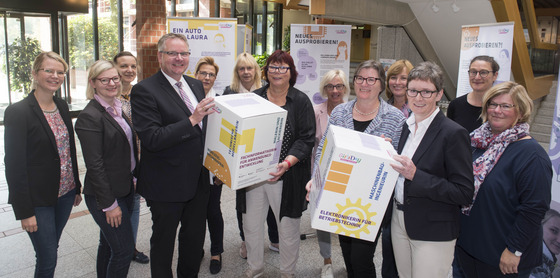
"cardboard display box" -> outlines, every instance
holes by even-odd
[[[208,116],[204,161],[204,166],[225,184],[235,190],[242,188],[270,179],[269,172],[275,172],[279,159],[286,119],[287,111],[257,95],[250,93],[245,94],[235,94],[216,97],[214,103],[216,112]]]
[[[375,241],[385,212],[395,186],[399,174],[389,164],[398,164],[392,157],[396,152],[391,144],[383,138],[332,125],[330,124],[323,147],[318,165],[315,170],[310,198],[311,226],[316,229],[370,241]]]

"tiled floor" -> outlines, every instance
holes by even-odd
[[[62,235],[58,253],[59,257],[55,277],[96,277],[95,266],[99,231],[98,227],[88,213],[84,202],[79,206],[74,208],[70,219]],[[35,263],[33,247],[26,233],[22,232],[19,221],[16,221],[10,207],[7,203],[8,191],[5,179],[3,162],[0,164],[0,277],[32,277]],[[225,224],[224,247],[222,271],[216,275],[209,274],[209,235],[206,236],[205,249],[205,257],[202,263],[199,277],[241,277],[247,266],[246,261],[240,257],[238,253],[241,242],[237,225],[235,210],[235,192],[224,186],[221,201]],[[315,236],[301,241],[300,254],[297,266],[297,277],[320,277],[320,270],[323,262]],[[151,234],[151,223],[150,212],[143,201],[142,206],[137,244],[137,249],[149,255],[149,241]],[[279,277],[279,254],[266,248],[265,253],[265,277]],[[346,277],[344,266],[337,237],[332,235],[333,244],[332,253],[335,277]],[[132,262],[128,277],[150,277],[149,265],[142,265]],[[305,213],[302,218],[301,233],[314,233],[310,226],[309,214]],[[378,274],[380,278],[381,246],[378,246],[375,259]],[[4,157],[3,134],[3,126],[0,126],[0,158]],[[79,163],[82,180],[85,173],[84,163],[79,157]],[[78,141],[78,154],[81,155]],[[174,263],[176,264],[176,253]]]

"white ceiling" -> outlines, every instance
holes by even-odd
[[[432,45],[445,69],[449,74],[455,86],[457,85],[457,80],[459,63],[461,32],[461,26],[466,25],[492,23],[496,22],[494,14],[489,0],[436,0],[435,4],[439,7],[439,11],[436,13],[432,10],[433,0],[395,0],[399,2],[408,3],[415,16]],[[457,13],[453,12],[452,7],[453,2],[461,9]]]

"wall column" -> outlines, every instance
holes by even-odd
[[[157,43],[160,37],[167,33],[166,24],[166,13],[165,0],[136,0],[136,21],[137,53],[138,63],[140,67],[140,71],[138,75],[138,82],[156,73],[159,69],[159,64],[157,58]]]

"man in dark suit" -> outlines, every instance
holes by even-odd
[[[447,277],[453,258],[455,242],[459,234],[459,219],[461,206],[467,205],[472,202],[474,190],[470,139],[466,130],[456,123],[445,117],[436,104],[441,98],[443,93],[443,80],[441,68],[431,62],[425,62],[411,70],[408,78],[407,93],[410,107],[413,113],[403,126],[398,148],[399,155],[393,157],[402,165],[392,165],[400,174],[395,190],[395,199],[391,227],[391,234],[399,277]]]
[[[171,268],[177,227],[181,223],[178,239],[179,250],[177,272],[177,277],[197,277],[203,252],[203,248],[206,226],[206,209],[209,196],[209,173],[203,166],[203,153],[207,115],[213,112],[213,98],[205,98],[202,82],[182,74],[188,68],[190,52],[188,43],[184,35],[170,33],[161,37],[158,43],[158,59],[161,69],[158,73],[136,84],[132,89],[131,96],[132,118],[134,127],[141,141],[141,158],[138,170],[138,192],[146,199],[151,211],[153,221],[150,253],[152,277],[173,277]]]

